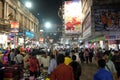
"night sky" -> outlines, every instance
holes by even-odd
[[[25,1],[29,1],[32,2],[33,7],[29,10],[39,19],[40,23],[45,23],[43,22],[49,21],[53,23],[54,24],[61,24],[62,22],[59,16],[58,17],[58,13],[59,7],[63,4],[61,3],[65,0],[19,0],[22,1],[23,5],[25,2]]]

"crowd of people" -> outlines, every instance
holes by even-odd
[[[22,78],[26,78],[26,80],[33,79],[33,80],[39,78],[43,73],[51,80],[80,80],[80,77],[82,73],[82,65],[80,64],[90,64],[96,62],[97,62],[98,67],[100,68],[95,74],[93,77],[93,80],[119,80],[120,76],[120,51],[109,50],[105,51],[104,49],[104,51],[100,48],[96,50],[87,48],[83,49],[76,48],[72,49],[67,49],[51,50],[48,52],[45,50],[41,50],[41,51],[37,48],[33,48],[29,49],[27,48],[25,49],[21,47],[14,49],[8,49],[8,47],[5,51],[1,51],[0,54],[0,80],[4,80],[4,70],[5,70],[7,66],[16,65],[20,65],[20,69],[19,69],[21,73],[20,75],[22,75]]]

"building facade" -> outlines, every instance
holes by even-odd
[[[119,38],[120,32],[119,34],[120,26],[120,9],[118,9],[120,2],[119,0],[81,0],[82,2],[82,12],[84,17],[83,20],[82,27],[83,33],[83,37],[87,46],[85,47],[90,47],[90,44],[92,47],[101,48],[109,49],[111,48],[115,49],[119,49]]]
[[[11,43],[18,44],[22,44],[27,42],[25,41],[35,38],[36,41],[36,37],[38,40],[37,36],[38,38],[38,23],[39,25],[38,19],[21,4],[19,0],[0,0],[0,9],[1,7],[0,12],[0,30],[1,28],[0,34],[4,34],[2,33],[5,32],[7,33],[4,33],[6,36],[7,34],[8,40],[6,43],[13,42]],[[15,27],[10,27],[13,25]],[[14,37],[13,41],[11,38],[13,38]],[[15,33],[15,37],[14,35]],[[16,36],[16,40],[15,38]],[[16,41],[17,39],[17,43]],[[12,35],[9,35],[10,34]]]

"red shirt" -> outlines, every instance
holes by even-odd
[[[59,65],[58,65],[51,75],[50,78],[50,80],[74,80],[74,75],[73,74],[72,67],[68,65],[65,65],[64,63]]]
[[[33,57],[31,57],[29,61],[29,63],[30,69],[29,67],[30,71],[35,72],[37,71],[39,67],[39,63],[37,59]]]

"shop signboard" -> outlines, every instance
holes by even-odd
[[[64,17],[65,29],[65,33],[68,34],[77,34],[82,33],[82,25],[81,24],[82,20],[80,19],[82,19],[81,6],[81,2],[79,1],[65,1],[64,8]]]
[[[95,31],[119,31],[120,29],[120,10],[111,8],[99,8],[97,9],[98,8],[94,9],[94,17],[95,27]]]
[[[117,43],[116,40],[109,40],[108,43],[111,44],[116,44]]]
[[[15,21],[12,21],[10,22],[11,26],[11,31],[12,33],[16,33],[19,32],[19,22]]]
[[[104,38],[105,36],[105,40],[116,40],[116,35],[105,35]]]
[[[15,34],[14,33],[10,33],[8,36],[8,40],[14,40]]]
[[[19,31],[19,29],[15,28],[14,28],[9,31],[12,33],[18,33]]]
[[[26,30],[25,35],[30,38],[34,38],[34,34],[31,32],[27,31]]]
[[[91,16],[90,12],[89,12],[83,22],[83,37],[86,38],[90,36],[91,36]]]
[[[19,28],[19,22],[15,21],[11,21],[10,24],[11,24],[11,28]]]
[[[105,36],[105,40],[120,40],[120,35],[105,35],[104,38]]]
[[[117,40],[120,40],[120,35],[117,35]]]

